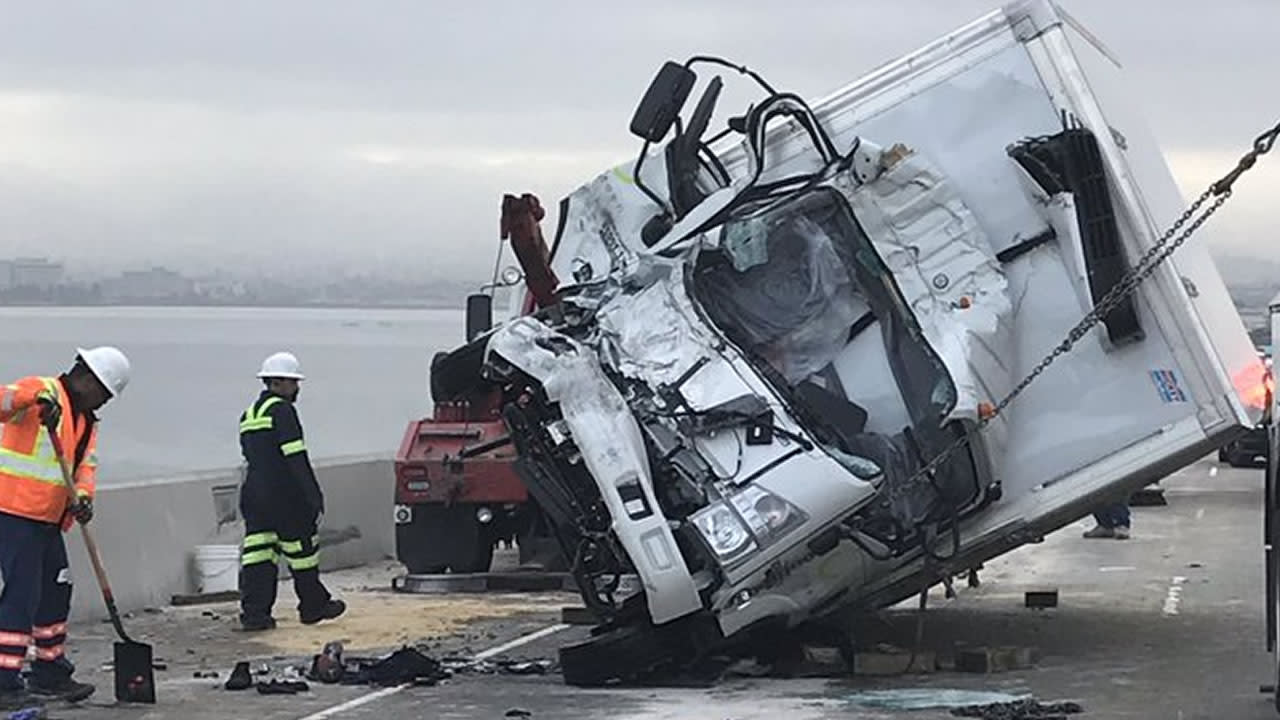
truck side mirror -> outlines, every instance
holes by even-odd
[[[631,119],[630,130],[633,134],[649,142],[660,142],[670,130],[684,105],[696,81],[696,73],[684,66],[668,60],[654,78]]]
[[[492,296],[484,293],[477,293],[466,296],[466,339],[469,342],[493,327],[492,303]]]

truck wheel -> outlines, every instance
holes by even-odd
[[[559,659],[566,684],[582,687],[600,687],[615,681],[624,681],[651,671],[669,659],[668,651],[650,629],[625,626],[559,649]]]
[[[1220,447],[1217,452],[1217,459],[1219,463],[1228,463],[1228,455],[1227,451],[1225,447]]]

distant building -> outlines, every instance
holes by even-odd
[[[195,287],[195,281],[173,270],[162,267],[153,267],[146,270],[136,270],[126,271],[116,277],[105,280],[102,284],[102,293],[105,300],[112,301],[138,301],[175,300],[187,298],[193,294]]]
[[[199,296],[206,299],[224,301],[238,298],[246,294],[246,287],[244,281],[220,274],[195,278],[193,283],[194,292]]]
[[[8,286],[15,288],[30,288],[48,290],[60,285],[63,279],[64,267],[62,263],[52,262],[46,258],[17,258],[5,263],[8,267]],[[0,284],[3,284],[3,278],[0,278]]]

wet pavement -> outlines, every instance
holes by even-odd
[[[301,629],[294,620],[269,633],[250,636],[234,631],[234,606],[220,605],[140,613],[130,621],[130,630],[152,644],[170,667],[157,673],[160,701],[155,707],[110,707],[111,675],[100,668],[110,657],[110,627],[72,629],[73,657],[100,690],[94,701],[80,707],[50,706],[50,718],[232,718],[318,720],[325,718],[573,718],[747,720],[757,718],[906,718],[928,720],[953,716],[944,710],[902,711],[862,707],[858,701],[867,690],[906,689],[991,691],[1079,702],[1086,711],[1078,718],[1275,718],[1275,710],[1257,686],[1271,681],[1272,662],[1265,650],[1261,535],[1262,471],[1233,469],[1205,460],[1163,481],[1169,506],[1134,509],[1134,538],[1126,541],[1080,539],[1085,520],[987,565],[976,590],[957,583],[958,598],[945,601],[940,588],[932,591],[926,625],[926,646],[943,654],[957,642],[1037,648],[1041,659],[1030,669],[987,675],[945,672],[894,678],[727,679],[708,689],[656,689],[582,690],[565,686],[559,676],[461,675],[438,686],[379,689],[311,684],[311,691],[291,696],[268,696],[220,689],[236,659],[299,664],[328,640],[343,639],[356,654],[426,639],[432,654],[480,654],[491,659],[554,657],[557,645],[586,633],[583,628],[559,626],[559,608],[577,599],[561,594],[429,597],[390,594],[391,565],[333,576],[353,606],[349,616],[331,624]],[[909,636],[915,620],[906,608],[886,612],[881,624],[892,637]],[[1058,589],[1060,606],[1046,611],[1023,607],[1024,591]],[[217,670],[218,680],[192,677],[196,670]],[[280,609],[293,603],[288,585],[282,587]]]

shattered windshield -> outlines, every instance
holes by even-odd
[[[694,292],[710,318],[737,345],[773,369],[804,404],[822,416],[835,409],[855,422],[852,430],[861,433],[870,412],[884,430],[897,431],[908,425],[936,425],[955,401],[955,390],[942,364],[924,342],[914,317],[907,311],[891,274],[854,218],[843,198],[831,189],[819,189],[729,221],[721,230],[719,247],[701,252],[695,262]],[[873,368],[884,368],[877,381]]]

